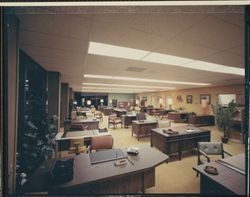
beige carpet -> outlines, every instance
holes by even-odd
[[[196,172],[191,168],[197,164],[197,157],[194,151],[184,153],[181,161],[178,160],[177,157],[172,159],[166,165],[166,163],[159,165],[156,169],[156,174],[155,187],[150,188],[146,190],[146,193],[199,193],[200,181],[199,177],[196,177]],[[131,125],[128,129],[119,127],[115,129],[109,129],[114,139],[114,148],[126,148],[132,145],[133,146],[137,144],[144,143],[148,144],[150,146],[150,137],[141,138],[138,142],[136,136],[132,137],[131,132]],[[230,141],[224,145],[224,149],[233,155],[245,152],[244,144],[237,142]],[[220,141],[220,136],[223,134],[214,126],[210,126],[208,127],[204,127],[211,130],[211,141]],[[104,116],[104,120],[100,123],[100,128],[107,128],[107,116]],[[171,127],[177,126],[184,125],[181,123],[173,123]],[[149,117],[147,118],[151,119],[154,117]]]

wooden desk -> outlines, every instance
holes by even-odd
[[[109,115],[113,113],[114,112],[114,108],[112,107],[104,107],[103,110],[104,115]]]
[[[174,120],[175,123],[186,122],[188,121],[188,116],[193,113],[189,112],[169,112],[168,115],[168,119]]]
[[[54,160],[48,160],[41,164],[38,168],[29,178],[22,188],[24,193],[31,192],[47,192],[50,194],[58,195],[59,194],[67,195],[102,194],[122,194],[144,192],[146,188],[153,187],[155,184],[155,167],[165,162],[168,158],[167,154],[162,153],[156,149],[152,148],[148,144],[140,145],[139,155],[135,156],[128,155],[128,159],[132,162],[127,161],[127,165],[115,167],[114,165],[114,161],[111,161],[90,165],[90,158],[88,154],[82,154],[75,156],[74,167],[74,172],[73,179],[67,183],[59,184],[51,184],[48,174]]]
[[[195,126],[211,126],[215,125],[215,116],[213,115],[189,115],[188,118],[188,122],[189,124],[193,124]]]
[[[70,140],[77,139],[82,139],[84,140],[84,144],[89,145],[90,145],[91,141],[91,138],[97,136],[108,136],[112,134],[108,131],[109,132],[99,132],[99,130],[97,129],[95,130],[91,130],[77,131],[67,132],[65,136],[63,138],[63,132],[58,133],[55,137],[57,144],[56,152],[60,151],[64,151],[69,149],[70,145]]]
[[[85,126],[88,126],[89,131],[90,130],[97,129],[99,128],[99,120],[93,119],[80,119],[78,120],[72,120],[72,123],[75,124],[81,124]]]
[[[177,131],[178,131],[178,134],[172,135],[167,134],[163,133],[163,128],[161,128],[151,129],[151,147],[154,146],[163,152],[167,154],[179,153],[179,160],[181,160],[181,155],[182,151],[189,150],[191,150],[197,147],[197,142],[204,141],[210,141],[210,131],[205,129],[191,126],[180,126],[182,127],[177,127],[171,128],[172,130]],[[187,128],[191,128],[195,131],[191,132],[186,132]]]
[[[128,126],[132,125],[132,121],[135,120],[136,120],[136,114],[125,114],[127,115],[122,115],[122,125],[126,128],[128,128]]]
[[[245,170],[245,154],[241,154],[239,155],[233,156],[229,158],[229,157],[220,161],[213,161],[209,163],[198,166],[193,167],[193,169],[199,173],[200,173],[200,194],[204,196],[219,196],[217,195],[226,196],[234,196],[238,195],[245,196],[246,188],[245,182],[246,178],[244,174],[234,169],[237,168],[241,168],[241,170]],[[215,167],[218,170],[219,174],[217,175],[212,175],[204,171],[205,166],[207,166],[207,165]],[[227,164],[229,165],[224,165]]]
[[[126,109],[114,108],[114,111],[117,115],[117,117],[120,117],[128,112],[127,111]]]
[[[134,133],[135,135],[136,133],[138,141],[140,137],[149,136],[151,131],[151,129],[156,128],[157,126],[157,121],[153,120],[145,120],[141,121],[132,121],[132,137]]]

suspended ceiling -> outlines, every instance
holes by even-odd
[[[88,54],[89,41],[155,52],[190,59],[199,63],[199,61],[244,69],[244,21],[243,6],[224,6],[188,7],[107,7],[89,7],[29,8],[17,8],[10,10],[20,19],[20,47],[36,61],[49,71],[57,71],[61,73],[61,81],[67,83],[76,91],[81,91],[84,85],[86,92],[142,92],[149,86],[155,86],[164,88],[169,87],[180,89],[203,87],[194,85],[153,82],[144,82],[128,80],[85,78],[85,74],[149,79],[187,82],[208,83],[212,86],[238,84],[244,84],[244,75],[229,74],[199,70],[176,66],[169,64],[165,64],[98,55]],[[116,87],[115,85],[147,86],[144,88],[132,88],[121,86]],[[147,88],[151,91],[159,91],[159,89]],[[204,68],[207,64],[199,65]]]

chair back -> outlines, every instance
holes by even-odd
[[[113,137],[111,136],[95,136],[97,137],[92,137],[91,146],[91,150],[95,150],[108,149],[112,149],[113,145]]]
[[[199,149],[201,150],[207,154],[208,155],[223,155],[224,158],[223,151],[223,144],[220,142],[198,142],[198,151]]]
[[[136,116],[136,120],[146,120],[146,116],[144,112],[139,112],[141,113],[137,113]]]
[[[166,128],[171,126],[171,121],[169,120],[159,120],[157,121],[158,127],[159,128]]]

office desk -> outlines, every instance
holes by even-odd
[[[138,142],[140,137],[149,136],[151,131],[151,129],[156,128],[157,126],[157,121],[153,120],[145,120],[141,121],[132,121],[132,137],[134,133],[135,134],[137,135],[137,141],[138,139]]]
[[[132,121],[135,120],[136,120],[136,114],[125,114],[127,115],[122,115],[122,125],[126,128],[128,128],[128,126],[132,125]]]
[[[88,127],[89,130],[98,129],[99,127],[99,120],[95,119],[80,119],[78,120],[72,120],[72,123],[75,124],[81,124],[85,126],[89,126]]]
[[[215,116],[213,115],[189,115],[188,119],[188,123],[191,124],[193,124],[195,126],[211,126],[215,125]]]
[[[120,117],[128,112],[127,111],[126,109],[114,108],[114,111],[117,115],[117,117]]]
[[[47,192],[50,194],[62,194],[67,195],[78,194],[115,194],[144,192],[145,189],[155,185],[155,167],[165,162],[168,158],[167,154],[162,153],[156,149],[152,148],[147,144],[137,146],[140,147],[139,154],[135,156],[128,155],[128,159],[132,162],[127,161],[127,165],[115,167],[114,165],[114,161],[111,161],[90,165],[90,158],[88,154],[82,154],[75,156],[73,178],[71,181],[61,184],[52,184],[49,179],[48,174],[50,168],[54,160],[47,160],[29,177],[28,181],[23,185],[23,193],[32,192]]]
[[[100,111],[104,113],[104,115],[110,115],[114,112],[114,108],[112,107],[105,106],[101,108],[100,107]]]
[[[63,136],[64,134],[63,132],[59,132],[55,137],[57,144],[56,152],[60,151],[64,151],[69,149],[70,145],[70,140],[77,139],[82,139],[84,140],[84,144],[89,145],[90,145],[91,141],[91,138],[97,136],[108,136],[112,134],[108,131],[109,132],[99,132],[99,130],[97,129],[94,130],[74,131],[67,132],[65,136]]]
[[[167,154],[179,153],[179,160],[181,160],[181,155],[182,151],[189,150],[191,150],[197,147],[197,142],[204,141],[210,141],[210,131],[205,129],[191,126],[179,126],[181,127],[178,127],[170,128],[175,131],[178,131],[178,134],[171,135],[163,133],[163,128],[159,128],[153,129],[151,131],[151,147],[154,146],[163,152]],[[187,128],[190,128],[194,130],[193,132],[186,132]]]
[[[168,115],[168,119],[174,120],[175,123],[186,122],[188,121],[188,116],[193,113],[189,112],[169,112]]]
[[[213,161],[209,163],[198,166],[192,168],[200,174],[200,195],[213,196],[219,195],[224,196],[233,196],[240,195],[244,196],[246,191],[245,184],[245,154],[241,154],[239,155],[233,156],[228,158],[216,161]],[[205,166],[207,166],[207,165],[215,167],[218,170],[219,174],[217,175],[212,175],[204,171]]]

